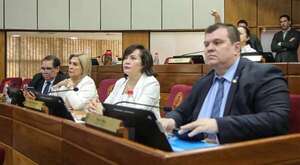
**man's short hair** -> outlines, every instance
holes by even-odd
[[[42,63],[44,61],[53,61],[53,67],[55,68],[59,67],[61,63],[60,62],[59,58],[58,58],[54,55],[48,55],[42,59]]]
[[[214,24],[210,26],[205,30],[205,34],[211,33],[217,30],[217,29],[224,28],[227,30],[229,39],[230,39],[231,43],[239,42],[240,40],[240,34],[236,27],[235,26],[231,24],[217,23],[215,24]]]
[[[238,26],[241,22],[242,23],[245,24],[248,28],[248,22],[247,21],[242,19],[243,20],[239,20],[237,23]]]
[[[283,17],[287,18],[288,21],[290,21],[290,16],[286,14],[284,14],[280,16],[279,19],[283,18]]]

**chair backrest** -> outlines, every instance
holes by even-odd
[[[3,87],[4,89],[5,84],[9,84],[10,87],[12,87],[20,89],[22,84],[22,78],[16,77],[12,77],[14,78],[6,78],[1,81],[0,86],[0,93],[4,92],[3,91]]]
[[[168,99],[166,107],[172,107],[170,108],[174,109],[179,106],[190,93],[192,88],[192,86],[188,85],[180,84],[176,84],[171,87],[171,90]]]
[[[23,79],[21,88],[23,88],[23,89],[31,83],[32,79],[28,78],[27,79]]]
[[[107,97],[108,97],[114,86],[117,80],[118,79],[104,79],[106,80],[102,80],[99,84],[98,88],[98,92],[99,98],[101,102],[104,102]]]
[[[289,133],[299,133],[300,131],[300,95],[290,95],[291,106],[291,110],[289,116]]]
[[[5,150],[2,148],[0,148],[0,165],[2,165],[4,163],[5,157]]]

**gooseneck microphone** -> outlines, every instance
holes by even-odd
[[[53,93],[58,93],[62,92],[75,91],[76,92],[80,89],[76,87],[75,87],[71,89],[59,90],[55,90],[48,92],[48,94]]]

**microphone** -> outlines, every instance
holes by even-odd
[[[158,106],[151,105],[138,103],[134,102],[124,101],[120,101],[116,103],[113,105],[123,104],[123,103],[135,105],[138,105],[151,108],[161,108]]]
[[[56,90],[48,92],[48,94],[53,93],[58,93],[62,92],[73,91],[77,92],[79,89],[80,88],[75,87],[71,89],[60,90]]]

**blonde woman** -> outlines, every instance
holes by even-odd
[[[59,96],[63,98],[68,109],[73,110],[83,110],[88,103],[92,100],[98,98],[98,96],[95,83],[94,81],[89,75],[91,71],[91,65],[90,58],[86,55],[82,54],[78,54],[74,55],[74,54],[69,56],[69,66],[68,73],[70,78],[67,79],[59,83],[52,88],[52,91],[70,90],[69,91],[63,92],[53,92],[53,95]]]

